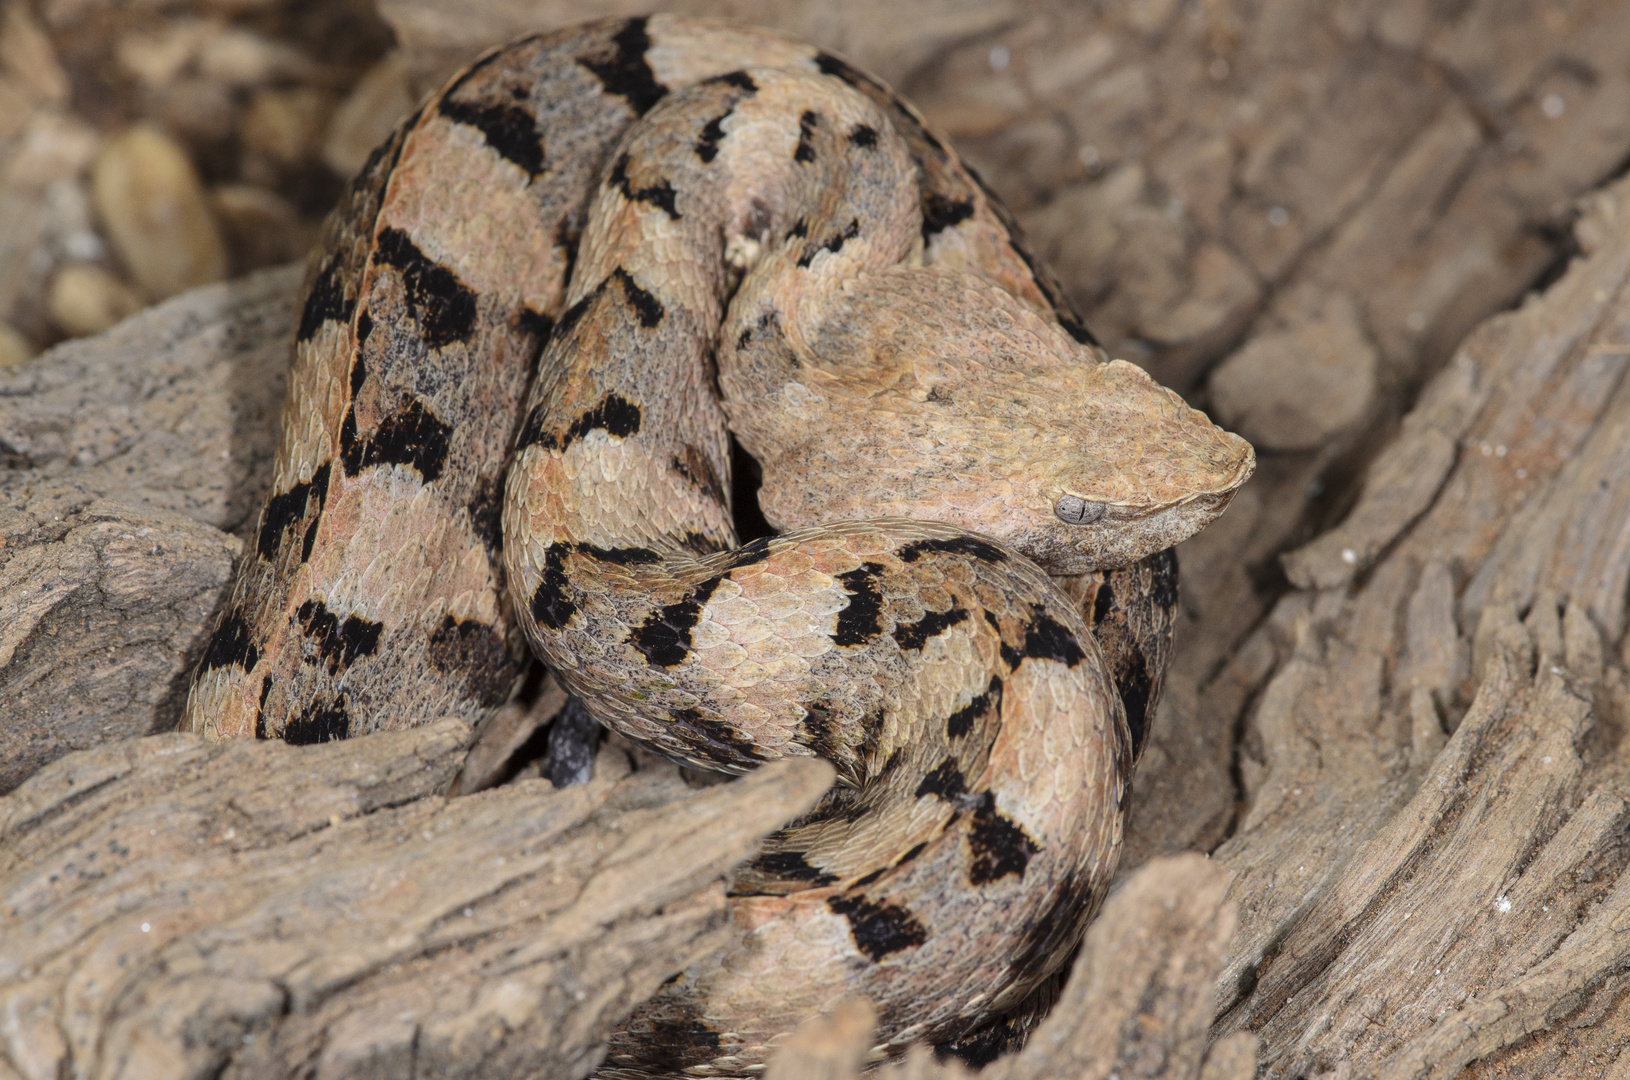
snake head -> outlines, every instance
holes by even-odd
[[[789,528],[844,519],[902,517],[938,520],[995,538],[1059,575],[1123,566],[1189,538],[1221,513],[1255,468],[1254,450],[1130,362],[1100,362],[1100,355],[986,280],[967,273],[918,269],[876,273],[849,286],[842,315],[806,306],[775,339],[752,335],[744,350],[721,352],[721,379],[734,431],[765,469],[759,504],[773,526]],[[772,405],[755,414],[734,403],[749,396]]]
[[[1220,515],[1255,468],[1254,450],[1244,439],[1224,430],[1135,365],[1117,360],[1079,370],[1079,392],[1062,406],[1071,418],[1056,435],[1058,454],[1050,464],[1014,477],[1029,511],[1004,523],[1008,542],[1057,574],[1122,565],[1185,540]],[[1041,511],[1042,504],[1050,500],[1051,521]]]

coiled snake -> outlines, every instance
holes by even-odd
[[[815,812],[774,836],[732,886],[737,946],[676,976],[614,1036],[606,1074],[757,1072],[774,1038],[852,990],[879,1004],[881,1045],[954,1040],[1021,1001],[1072,949],[1113,871],[1130,768],[1164,666],[1176,580],[1169,548],[1218,515],[1255,465],[1251,450],[1130,365],[1104,359],[1051,280],[1025,256],[1003,211],[910,107],[838,59],[761,31],[660,15],[530,37],[490,53],[449,82],[376,151],[331,218],[308,273],[273,487],[228,607],[200,662],[184,722],[209,737],[319,742],[456,715],[478,721],[511,696],[524,661],[523,635],[597,720],[657,752],[701,767],[738,772],[785,754],[819,754],[836,764],[841,782]],[[764,469],[759,504],[779,535],[738,546],[731,511],[727,426]]]

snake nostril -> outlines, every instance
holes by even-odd
[[[1104,504],[1089,501],[1073,495],[1064,495],[1055,503],[1055,513],[1058,518],[1068,524],[1075,525],[1086,525],[1096,522],[1104,515],[1106,508]]]

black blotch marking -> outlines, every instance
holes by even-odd
[[[847,919],[851,927],[851,933],[857,947],[874,962],[879,962],[892,953],[924,944],[928,937],[927,930],[908,909],[885,902],[872,902],[862,897],[834,896],[827,900],[829,909]]]
[[[701,85],[727,85],[735,87],[749,93],[756,93],[758,89],[757,85],[747,71],[739,69],[702,80]]]
[[[949,756],[920,782],[914,793],[915,797],[934,795],[950,801],[966,793],[967,789],[964,777],[956,760]]]
[[[720,575],[702,582],[692,590],[691,594],[678,602],[664,607],[647,618],[644,624],[631,632],[629,640],[646,658],[648,663],[668,669],[681,663],[691,650],[691,631],[700,620],[702,609],[722,580]]]
[[[608,393],[600,402],[579,416],[554,443],[556,448],[563,451],[573,442],[595,429],[605,430],[608,435],[618,438],[626,438],[640,431],[642,416],[639,407],[616,393]]]
[[[808,245],[797,261],[797,267],[808,268],[816,257],[822,250],[835,254],[841,250],[846,240],[855,238],[859,232],[859,223],[857,218],[852,220],[844,229],[836,233],[823,243]]]
[[[853,67],[839,58],[823,51],[817,53],[813,59],[818,70],[826,75],[838,78],[856,89],[870,89],[889,97],[884,87],[873,78]]]
[[[626,296],[643,326],[648,329],[655,328],[661,321],[666,313],[664,307],[654,295],[639,286],[625,269],[619,267],[611,274],[623,285]]]
[[[766,561],[770,558],[770,537],[760,537],[732,551],[725,563],[727,569],[732,570]]]
[[[928,845],[927,840],[916,845],[905,853],[895,864],[895,866],[901,866],[912,861],[922,853]]]
[[[981,694],[971,699],[969,704],[953,712],[947,719],[947,735],[951,738],[960,738],[965,736],[971,731],[976,720],[985,715],[993,708],[1000,710],[1004,688],[1001,678],[993,675],[986,690]]]
[[[402,278],[408,310],[419,326],[428,347],[436,349],[467,340],[476,324],[476,295],[453,271],[427,257],[405,232],[394,227],[385,227],[376,237],[375,261],[397,268]]]
[[[679,220],[682,216],[676,207],[676,193],[669,180],[664,179],[657,183],[639,188],[633,186],[627,174],[627,168],[630,163],[630,154],[624,153],[616,159],[608,179],[608,184],[620,190],[629,202],[643,202],[657,207],[665,212],[670,220]]]
[[[998,564],[1007,561],[1009,556],[995,545],[971,536],[965,536],[946,539],[929,539],[914,541],[900,548],[896,554],[903,561],[909,563],[916,561],[925,554],[936,553],[947,553],[964,555],[987,563]]]
[[[848,141],[857,148],[870,149],[877,147],[878,133],[874,128],[863,124],[858,124],[849,132]]]
[[[922,223],[922,234],[925,240],[972,217],[975,208],[972,198],[952,199],[939,193],[924,193],[921,203]]]
[[[282,741],[290,745],[312,745],[346,739],[351,733],[345,695],[340,695],[330,706],[315,701],[305,709],[300,716],[290,721],[281,734]]]
[[[699,159],[704,163],[711,163],[717,156],[719,144],[725,135],[722,128],[722,122],[735,112],[733,107],[711,120],[702,128],[694,148]]]
[[[996,881],[1009,875],[1022,877],[1030,859],[1041,847],[1016,823],[996,809],[994,793],[986,791],[971,813],[969,839],[973,857],[968,870],[969,882],[976,886]]]
[[[953,626],[965,622],[969,615],[966,610],[954,606],[944,613],[928,611],[918,622],[897,625],[892,635],[902,650],[922,651],[928,639],[937,636]]]
[[[706,757],[718,764],[749,768],[768,760],[758,749],[751,738],[728,723],[707,717],[693,707],[671,710],[672,732],[676,736],[683,732],[688,735],[683,741],[704,753]]]
[[[819,122],[819,114],[811,110],[806,110],[801,114],[799,122],[799,139],[794,152],[794,160],[800,163],[812,163],[816,157],[811,140],[815,129]]]
[[[1032,609],[1032,619],[1026,628],[1022,652],[1024,657],[1056,661],[1072,668],[1086,658],[1073,633],[1046,613],[1041,604],[1033,604]]]
[[[318,657],[333,675],[343,674],[357,659],[372,655],[376,652],[383,627],[382,623],[350,615],[342,621],[319,600],[307,600],[296,611],[297,618],[306,636],[316,648]]]
[[[587,543],[578,543],[573,546],[574,550],[603,562],[626,566],[631,565],[651,565],[661,561],[661,556],[650,548],[636,547],[603,548]]]
[[[933,403],[947,405],[952,404],[954,400],[950,392],[939,386],[935,386],[930,389],[927,395],[926,400]]]
[[[807,238],[808,234],[808,226],[805,218],[800,217],[789,230],[786,236],[786,240],[790,240],[796,238]]]
[[[857,569],[836,575],[849,595],[848,606],[837,614],[836,624],[830,639],[838,646],[863,645],[879,634],[882,604],[882,597],[877,587],[876,577],[884,570],[880,564],[867,562]]]
[[[198,672],[199,676],[213,669],[234,665],[238,666],[247,673],[253,670],[258,661],[259,653],[253,642],[247,622],[239,612],[231,611],[224,617],[212,635],[200,661]]]
[[[1004,662],[1010,670],[1016,670],[1024,658],[1024,653],[1019,649],[1008,645],[1004,639],[999,645],[999,653]]]
[[[578,57],[577,62],[595,75],[607,92],[623,97],[636,115],[643,115],[667,94],[667,88],[657,81],[645,55],[651,44],[647,29],[647,17],[642,16],[628,20],[620,31],[610,39],[616,51],[609,57]]]
[[[344,321],[349,309],[344,289],[339,255],[331,255],[314,279],[303,306],[296,338],[298,344],[312,339],[326,321]]]
[[[472,619],[460,621],[449,615],[428,637],[428,656],[431,664],[443,674],[464,676],[465,696],[487,708],[495,708],[506,701],[513,683],[515,672],[501,632],[495,626]]]
[[[571,548],[569,544],[551,543],[545,553],[544,567],[540,582],[530,602],[531,613],[539,626],[556,631],[562,629],[577,610],[571,598],[569,582],[564,570],[564,558]]]
[[[857,888],[862,888],[875,882],[891,868],[885,866],[877,869],[857,879],[852,883],[852,887]]]
[[[471,500],[467,505],[471,528],[491,556],[502,550],[502,510],[504,498],[505,479],[502,473],[480,477]]]
[[[693,445],[686,443],[681,454],[673,457],[670,463],[674,471],[683,479],[711,500],[721,506],[727,505],[724,489],[706,455]]]
[[[253,737],[257,740],[264,740],[268,738],[265,715],[265,705],[272,687],[272,682],[269,675],[262,679]]]
[[[1101,624],[1111,613],[1115,598],[1113,589],[1109,580],[1107,578],[1100,583],[1095,597],[1092,618],[1095,627]]]
[[[835,883],[839,878],[810,865],[802,852],[766,852],[751,863],[751,869],[764,873],[807,883],[818,887]]]
[[[543,170],[546,158],[544,145],[533,114],[530,110],[511,103],[472,103],[452,101],[445,96],[438,102],[438,112],[449,120],[473,127],[480,131],[488,145],[502,157],[519,167],[531,178],[537,177]]]
[[[412,398],[395,412],[384,418],[367,438],[359,439],[356,432],[355,407],[348,411],[341,433],[341,460],[347,476],[354,476],[366,468],[395,464],[414,468],[427,484],[433,482],[440,476],[446,461],[452,427],[430,411],[420,399]]]
[[[538,312],[528,307],[522,306],[515,319],[517,329],[533,338],[535,347],[540,350],[547,344],[553,334],[554,322],[547,314]]]
[[[288,491],[270,498],[267,503],[257,538],[257,550],[260,556],[270,561],[276,558],[284,531],[304,518],[308,512],[311,496],[315,494],[319,513],[325,504],[331,471],[331,462],[326,462],[314,472],[311,480],[297,483]],[[303,551],[302,563],[309,557],[310,546],[309,538]]]
[[[1152,686],[1146,660],[1142,652],[1135,649],[1113,675],[1117,690],[1123,701],[1132,744],[1133,758],[1140,757],[1148,727],[1148,715]]]
[[[1055,316],[1058,322],[1077,343],[1101,348],[1101,343],[1083,321],[1071,313],[1055,309]]]
[[[1174,549],[1169,548],[1150,556],[1147,560],[1151,576],[1150,596],[1154,604],[1168,613],[1174,610],[1178,601],[1178,565]]]
[[[533,445],[541,445],[548,449],[562,451],[594,429],[600,429],[617,438],[625,438],[640,431],[642,416],[639,407],[616,393],[609,393],[601,401],[580,415],[559,435],[543,432],[542,427],[545,414],[544,406],[540,405],[530,410],[517,440],[517,450]]]
[[[371,313],[364,307],[358,314],[356,324],[356,342],[358,346],[365,344],[371,335],[374,325]]]

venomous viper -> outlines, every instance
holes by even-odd
[[[614,1036],[605,1074],[758,1072],[775,1038],[849,991],[867,994],[881,1009],[880,1049],[959,1038],[1022,1001],[1073,949],[1114,868],[1130,771],[1167,654],[1176,579],[1169,548],[1217,516],[1255,465],[1251,450],[1129,364],[1107,361],[1051,280],[1025,254],[1004,211],[906,103],[837,58],[764,32],[659,15],[529,37],[486,55],[431,97],[371,158],[330,220],[307,277],[273,486],[228,606],[199,663],[184,723],[209,737],[319,742],[459,715],[477,723],[512,696],[529,642],[597,720],[661,755],[736,773],[785,754],[819,754],[836,765],[840,783],[815,811],[773,837],[731,887],[736,946],[677,975]],[[738,546],[731,510],[728,426],[763,469],[760,506],[780,534]]]

